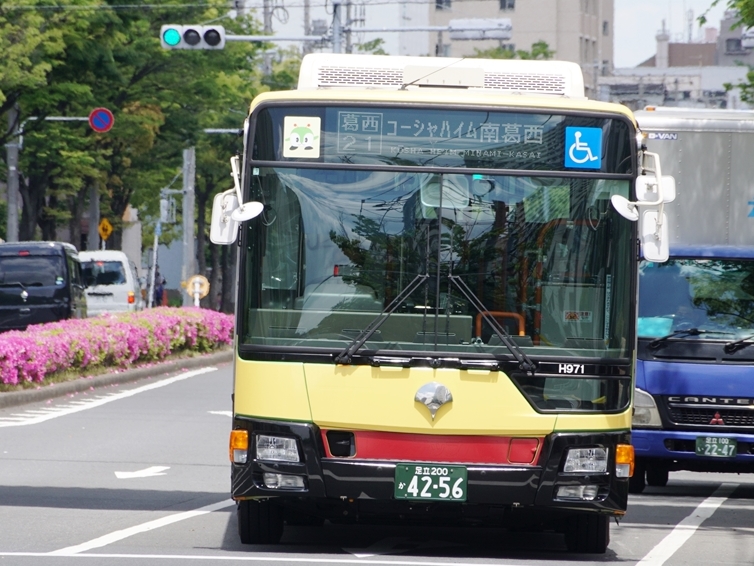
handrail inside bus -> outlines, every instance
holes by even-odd
[[[485,311],[477,314],[475,324],[476,337],[481,337],[482,331],[482,321],[485,315],[489,315],[496,318],[512,318],[517,320],[518,324],[518,336],[525,336],[525,326],[524,317],[518,313],[506,311]]]

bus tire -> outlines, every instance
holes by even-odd
[[[649,466],[646,471],[646,481],[649,486],[658,487],[666,487],[669,477],[669,472],[667,468],[653,466]]]
[[[269,498],[265,500],[250,500],[240,501],[237,508],[238,530],[241,542],[245,544],[277,544],[283,535],[284,523],[282,508]]]
[[[645,465],[638,461],[635,464],[633,475],[629,479],[629,488],[628,490],[630,494],[639,494],[643,492],[646,486],[645,476],[647,475]]]
[[[610,517],[605,515],[581,515],[573,515],[569,520],[565,533],[565,539],[568,552],[579,553],[604,554],[609,544],[610,538]]]

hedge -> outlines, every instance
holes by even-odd
[[[134,313],[107,314],[87,319],[74,319],[30,326],[26,331],[12,331],[0,334],[0,383],[11,385],[27,383],[41,383],[57,374],[80,370],[92,371],[107,368],[123,368],[135,363],[160,361],[170,355],[189,352],[206,353],[231,344],[233,340],[234,316],[195,307],[159,307]]]

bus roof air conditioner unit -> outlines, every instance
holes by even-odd
[[[345,54],[316,53],[305,55],[301,65],[298,86],[298,90],[329,89],[391,89],[431,87],[464,88],[472,91],[546,95],[574,98],[585,98],[582,70],[576,63],[562,61],[447,58]]]

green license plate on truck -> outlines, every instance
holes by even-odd
[[[399,464],[395,470],[395,485],[394,494],[396,499],[407,499],[441,501],[465,501],[467,496],[467,471],[465,467],[456,465],[416,464],[409,465]]]
[[[701,456],[728,458],[732,458],[736,456],[737,452],[737,442],[735,438],[719,437],[697,437],[695,451],[696,455]]]

